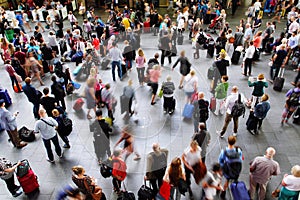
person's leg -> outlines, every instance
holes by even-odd
[[[116,61],[112,61],[112,65],[111,63],[112,67],[112,73],[113,81],[116,81],[115,77],[115,73]]]
[[[233,129],[234,133],[237,133],[238,127],[238,119],[240,118],[236,117],[233,117],[234,125],[234,131]]]
[[[190,196],[193,196],[191,189],[191,182],[190,178],[191,180],[191,175],[192,173],[190,169],[185,166],[184,168],[185,168],[186,179],[186,183],[188,187],[188,191]]]
[[[120,181],[115,178],[113,178],[112,182],[114,189],[114,191],[118,193],[119,191],[120,193],[121,182],[122,181]]]
[[[122,79],[123,78],[122,75],[122,69],[121,62],[119,61],[117,62],[118,74],[119,78]]]
[[[251,76],[252,72],[252,59],[249,59],[248,67],[249,67],[248,75]]]
[[[249,180],[249,191],[250,199],[255,199],[256,188],[257,184],[254,180],[251,174],[250,173]]]
[[[137,68],[137,73],[139,82],[141,85],[141,68]]]
[[[21,144],[21,138],[20,140],[19,135],[17,129],[11,131],[9,131],[11,135],[11,138],[14,145],[15,143],[16,147],[20,147],[21,146],[20,142]]]
[[[226,131],[230,121],[231,121],[232,117],[230,114],[226,113],[224,124],[222,130],[220,134],[223,135],[224,135]]]
[[[171,56],[168,56],[169,65],[170,64],[172,64]],[[170,51],[169,53],[171,53]]]
[[[273,79],[274,81],[276,77],[278,77],[280,69],[280,66],[277,66],[275,69],[275,73]]]
[[[165,56],[165,50],[162,50],[161,57],[161,66],[165,65],[164,64]]]
[[[249,63],[249,59],[247,57],[244,64],[244,73],[242,73],[246,76],[247,75],[247,71]]]
[[[61,139],[62,139],[66,146],[71,146],[69,145],[69,141],[68,137],[63,134],[64,133],[58,132],[59,135]]]
[[[33,113],[36,119],[39,119],[40,118],[38,112],[39,112],[39,108],[40,104],[39,103],[35,103],[34,105],[33,103]]]
[[[18,187],[15,183],[14,177],[14,173],[11,175],[13,176],[8,179],[3,180],[5,181],[7,188],[12,195],[15,195],[17,190],[19,189],[19,185]]]
[[[180,81],[179,85],[180,89],[183,87],[183,84],[185,76],[182,75]]]
[[[266,195],[266,190],[268,182],[267,182],[263,184],[258,184],[259,189],[258,192],[258,200],[264,200]]]
[[[43,139],[44,146],[45,146],[48,158],[50,161],[54,161],[54,158],[51,147],[51,142],[50,144],[51,140],[50,138],[49,140]]]

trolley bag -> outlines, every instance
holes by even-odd
[[[254,117],[254,112],[250,111],[249,117],[248,118],[246,122],[247,130],[256,130],[257,128],[257,121],[255,115]]]
[[[27,160],[24,160],[20,162],[22,164],[17,167],[17,178],[22,188],[26,195],[28,195],[38,190],[39,188],[37,177],[31,168]],[[28,172],[25,174],[26,170]],[[24,176],[19,176],[22,175]]]
[[[213,58],[214,54],[215,44],[214,40],[211,38],[210,40],[209,38],[209,43],[207,47],[207,58]]]
[[[194,105],[190,104],[185,104],[185,105],[182,115],[184,117],[190,119],[192,118],[194,109]]]
[[[109,66],[110,60],[108,58],[104,58],[101,63],[101,70],[104,70],[109,69],[108,64]]]
[[[125,186],[124,181],[123,184],[125,190],[120,192],[118,195],[118,196],[117,200],[135,200],[135,196],[133,192],[127,191],[126,187]]]
[[[183,43],[184,36],[180,34],[181,35],[178,35],[177,43],[178,45],[182,45]]]
[[[120,96],[120,102],[121,110],[121,114],[122,114],[127,111],[129,110],[129,98],[123,94],[123,95]]]
[[[209,107],[212,112],[214,112],[216,109],[216,98],[215,97],[211,97]]]
[[[214,75],[215,68],[216,67],[212,66],[208,69],[207,74],[207,78],[211,80],[213,79]]]
[[[234,51],[232,55],[232,56],[231,60],[232,64],[238,65],[240,59],[241,53],[240,51]]]
[[[33,130],[29,130],[27,127],[23,126],[22,128],[18,130],[19,137],[22,141],[29,142],[33,142],[35,139],[35,135]]]
[[[4,99],[5,103],[5,107],[7,108],[8,107],[12,104],[12,101],[10,96],[7,90],[8,89],[0,89],[0,99]]]
[[[81,110],[84,103],[83,99],[82,98],[78,98],[75,102],[75,103],[73,107],[74,110],[77,111]]]
[[[293,116],[293,123],[296,124],[300,125],[300,108],[299,105]]]
[[[273,88],[276,92],[277,91],[281,92],[283,88],[285,80],[286,79],[282,76],[284,76],[284,73],[285,69],[284,68],[280,68],[278,75],[279,76],[275,78],[273,84]]]
[[[244,182],[242,181],[236,181],[230,184],[230,188],[233,200],[250,200],[250,197],[248,191]]]
[[[73,74],[75,76],[77,76],[81,74],[83,69],[82,70],[82,65],[79,65],[74,69]]]
[[[144,21],[144,33],[150,33],[150,21],[146,21],[145,23]]]
[[[138,191],[138,199],[141,200],[150,200],[154,199],[155,195],[154,197],[154,193],[153,189],[150,188],[152,187],[148,187],[146,183],[146,180],[144,180],[144,185],[142,185]]]
[[[122,73],[122,78],[124,78],[125,77],[127,73],[127,69],[125,64],[122,63],[121,65]]]

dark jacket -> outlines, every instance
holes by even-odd
[[[180,56],[177,60],[173,66],[174,69],[178,63],[179,61],[180,63],[180,72],[183,76],[187,76],[185,75],[189,74],[191,65],[187,58],[186,57],[182,57]]]
[[[66,95],[65,91],[62,84],[58,82],[53,82],[53,84],[51,86],[51,92],[55,97],[55,99],[63,99]]]
[[[52,116],[52,110],[55,109],[55,103],[58,101],[54,98],[49,96],[44,96],[46,97],[42,97],[40,101],[40,103],[44,108],[46,111],[48,116]]]
[[[214,76],[216,77],[220,77],[224,75],[227,75],[227,68],[229,65],[229,61],[224,59],[219,60],[215,61],[215,62],[217,69],[218,70],[215,70]]]
[[[133,60],[133,51],[131,46],[125,46],[123,54],[122,54],[125,59],[129,61],[129,60]]]
[[[98,134],[102,132],[103,132],[106,138],[109,139],[110,137],[109,133],[112,132],[112,128],[105,122],[105,119],[100,119],[102,120],[95,120],[90,126],[90,131],[93,132],[95,133],[93,134]]]
[[[30,102],[34,104],[40,103],[39,102],[39,98],[37,94],[37,90],[31,85],[24,84],[26,85],[22,86],[22,88],[29,101]]]
[[[261,97],[264,93],[264,87],[268,88],[266,87],[268,87],[268,83],[263,81],[256,81],[252,83],[251,81],[248,81],[248,85],[249,87],[253,87],[254,85],[254,89],[252,93],[253,96]]]
[[[266,116],[270,108],[270,103],[267,101],[262,102],[258,103],[255,107],[254,112],[255,117],[259,118],[260,119],[264,119]]]

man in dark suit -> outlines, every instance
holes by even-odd
[[[33,105],[33,113],[35,118],[38,119],[40,118],[38,113],[40,104],[40,100],[41,96],[39,94],[38,90],[35,89],[31,84],[31,78],[27,77],[25,80],[25,85],[22,87],[23,91],[27,97],[30,103],[31,102]]]

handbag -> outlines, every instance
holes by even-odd
[[[273,198],[275,198],[279,197],[280,191],[279,186],[280,188],[281,183],[281,181],[274,190],[273,190],[271,194]]]
[[[188,186],[186,181],[181,178],[180,177],[178,184],[178,188],[180,193],[184,195],[188,190]]]
[[[158,94],[158,97],[161,98],[162,98],[163,94],[163,89],[161,88]]]
[[[161,186],[159,191],[159,195],[165,199],[166,200],[168,200],[170,197],[171,186],[168,182],[164,181],[163,182]]]

